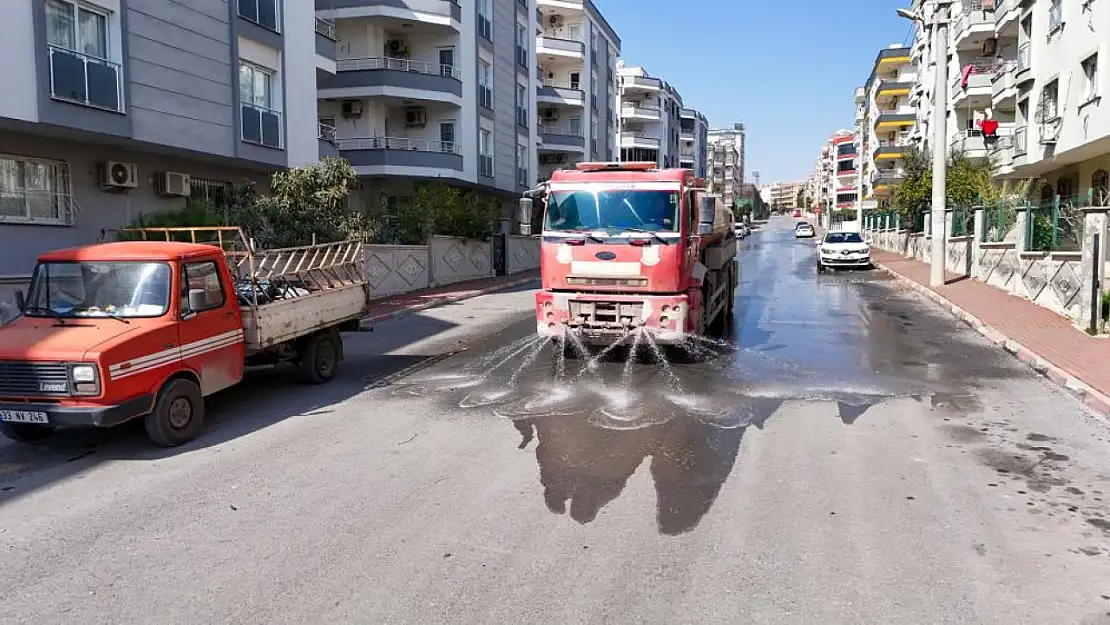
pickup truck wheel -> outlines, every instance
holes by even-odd
[[[202,393],[197,384],[187,379],[175,379],[168,383],[160,393],[153,411],[145,417],[145,427],[148,437],[156,444],[166,447],[178,446],[196,438],[203,431],[205,408]]]
[[[0,424],[0,434],[16,442],[27,443],[35,442],[49,437],[53,435],[55,431],[55,427],[35,424],[17,423],[10,423],[4,422]]]
[[[307,341],[302,349],[300,357],[300,366],[302,375],[305,381],[312,384],[323,384],[332,380],[336,375],[338,370],[341,351],[337,337],[331,333],[316,335]]]

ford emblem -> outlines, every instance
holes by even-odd
[[[604,261],[612,260],[616,258],[616,253],[609,251],[602,251],[595,254],[595,257],[600,260],[606,260]]]

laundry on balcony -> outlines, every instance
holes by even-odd
[[[981,119],[977,121],[977,125],[982,132],[984,139],[991,140],[997,138],[999,124],[998,120],[986,118],[988,119]]]
[[[970,77],[973,73],[977,73],[977,70],[974,64],[969,64],[962,69],[961,76],[961,88],[965,89],[967,88]]]

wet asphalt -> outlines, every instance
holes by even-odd
[[[210,402],[214,422],[204,438],[177,450],[151,450],[135,428],[103,433],[68,433],[49,444],[29,447],[0,443],[0,556],[7,586],[0,622],[829,623],[1110,623],[1110,446],[1103,421],[940,310],[874,270],[816,274],[814,241],[793,239],[791,218],[775,218],[740,244],[741,280],[735,318],[725,337],[702,341],[691,351],[655,353],[648,344],[569,358],[533,337],[529,290],[487,296],[380,325],[374,333],[350,335],[343,377],[326,387],[297,387],[283,371],[263,373]]]

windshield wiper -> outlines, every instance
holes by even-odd
[[[670,245],[670,241],[660,236],[657,232],[640,228],[636,228],[629,227],[625,228],[621,228],[622,231],[629,232],[643,233],[652,236],[652,238],[666,245]]]
[[[572,230],[565,230],[565,232],[584,235],[588,239],[589,239],[598,243],[603,243],[606,241],[601,238],[594,235],[591,231],[579,229],[574,229]]]
[[[24,309],[24,314],[32,312],[42,312],[47,314],[45,315],[54,319],[60,323],[64,324],[65,317],[56,311],[50,308],[37,306],[29,306]],[[32,316],[38,316],[37,314]]]
[[[129,320],[114,313],[102,310],[98,310],[97,312],[108,318],[116,320],[125,324],[130,324]],[[71,310],[70,312],[80,312],[82,311],[87,312],[91,311],[91,307],[78,307]]]

